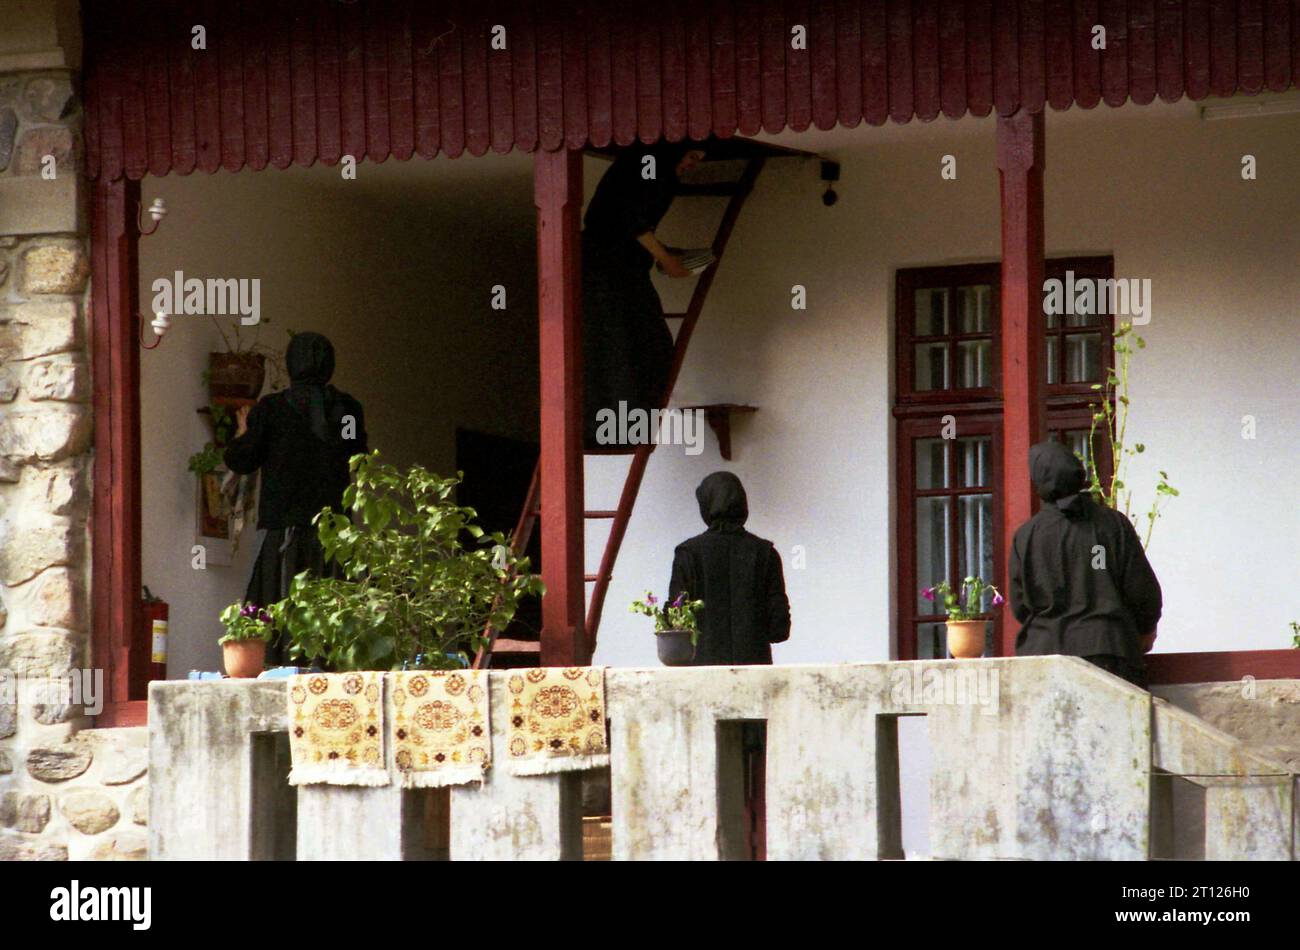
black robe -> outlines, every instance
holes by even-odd
[[[640,236],[653,232],[671,205],[677,184],[676,165],[686,145],[630,150],[621,154],[602,178],[585,214],[582,250],[583,283],[582,290],[585,442],[588,448],[597,448],[598,412],[603,408],[618,413],[620,401],[627,403],[627,409],[660,409],[673,356],[673,340],[651,277],[652,255],[637,241]],[[655,179],[642,178],[642,157],[648,154],[656,156]]]
[[[1030,455],[1032,480],[1044,504],[1037,514],[1015,532],[1009,564],[1010,607],[1022,626],[1016,641],[1016,655],[1115,656],[1131,667],[1142,667],[1143,657],[1137,638],[1154,631],[1162,610],[1162,592],[1131,521],[1123,514],[1093,501],[1083,490],[1085,477],[1081,464],[1068,449],[1053,441],[1034,446]]]
[[[740,480],[730,472],[718,472],[707,477],[696,490],[701,516],[710,529],[676,546],[669,589],[670,600],[680,594],[705,602],[698,614],[699,634],[693,665],[732,665],[771,664],[771,644],[788,640],[791,622],[780,557],[772,543],[743,530],[748,513],[746,496]]]
[[[355,398],[327,384],[335,366],[332,346],[324,336],[314,333],[299,333],[292,339],[285,359],[292,383],[289,389],[263,397],[248,414],[246,434],[231,440],[225,451],[225,462],[234,473],[249,474],[260,469],[259,527],[267,530],[245,593],[245,601],[264,607],[286,598],[293,577],[304,570],[321,577],[337,573],[334,565],[326,565],[313,518],[326,506],[341,511],[343,494],[350,481],[348,458],[369,450],[362,406]],[[272,662],[288,662],[287,643],[276,641],[267,652]],[[352,418],[351,439],[344,436],[348,415]]]

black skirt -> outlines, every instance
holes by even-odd
[[[599,448],[596,438],[601,410],[609,409],[617,416],[622,401],[628,411],[661,409],[675,345],[649,272],[638,260],[615,252],[590,239],[584,241],[583,299],[584,435],[587,449]]]
[[[294,577],[303,571],[309,571],[316,576],[337,576],[337,566],[331,563],[327,566],[315,526],[271,529],[267,531],[253,569],[245,597],[247,601],[261,607],[266,607],[287,597]],[[281,636],[268,645],[267,660],[269,665],[286,665],[290,663],[287,639]]]

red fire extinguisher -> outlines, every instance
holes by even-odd
[[[146,585],[143,589],[142,606],[145,626],[151,645],[151,653],[150,680],[165,680],[167,676],[167,643],[169,608],[167,603],[152,594]]]

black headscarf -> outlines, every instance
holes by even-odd
[[[1051,440],[1034,445],[1030,450],[1029,457],[1031,479],[1037,493],[1044,502],[1051,503],[1068,515],[1079,512],[1083,504],[1082,492],[1086,482],[1086,474],[1082,464],[1073,452],[1059,442]]]
[[[324,335],[313,332],[304,332],[293,335],[286,352],[286,366],[290,379],[290,387],[287,393],[288,403],[308,419],[313,434],[323,442],[334,444],[342,441],[342,413],[336,390],[328,384],[334,370],[335,362],[334,347]]]
[[[708,475],[695,490],[701,517],[710,528],[716,530],[735,529],[744,525],[748,516],[746,493],[740,480],[733,472],[720,471]]]

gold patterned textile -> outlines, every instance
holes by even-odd
[[[290,677],[288,685],[288,717],[292,766],[289,778],[290,785],[324,784],[366,786],[387,786],[390,782],[384,757],[383,674],[378,672],[353,672],[337,674],[314,673]]]
[[[533,775],[603,767],[609,763],[606,729],[603,668],[540,668],[510,672],[507,682],[507,694],[510,706],[507,737],[508,765],[514,775]]]
[[[389,674],[388,726],[395,767],[402,785],[408,788],[440,787],[482,781],[491,761],[491,740],[487,675],[485,671],[465,670],[461,671],[409,671]]]

